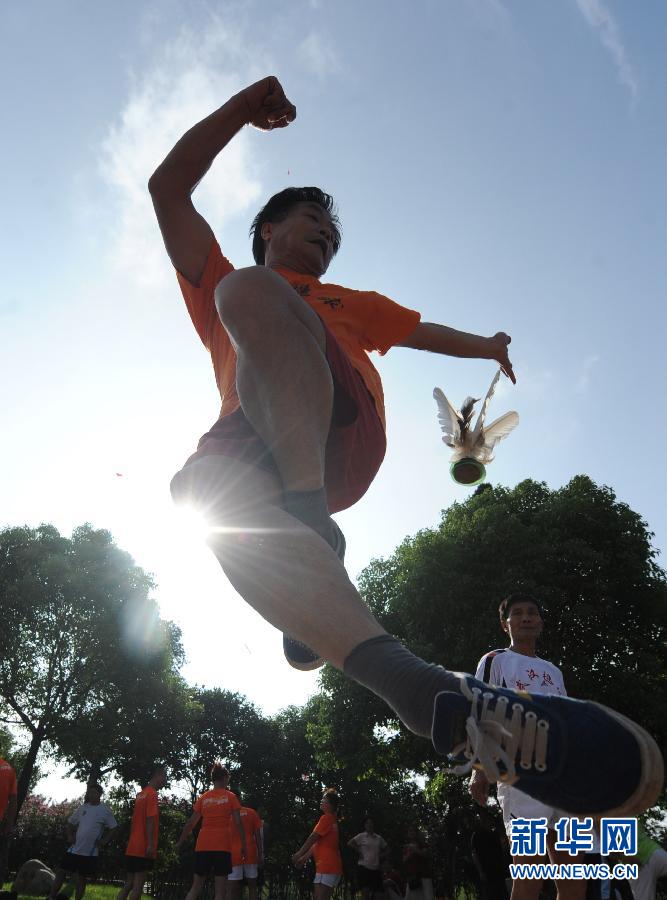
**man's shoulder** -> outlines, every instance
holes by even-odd
[[[549,666],[554,670],[560,673],[561,671],[557,665],[551,661],[540,657],[536,657],[536,660],[542,665]]]
[[[498,648],[489,651],[483,655],[480,661],[497,656],[499,654],[507,653],[509,648]]]
[[[496,648],[498,649],[491,650],[484,654],[480,659],[478,664],[478,668],[482,665],[491,664],[495,658],[503,654],[507,653],[507,648]]]

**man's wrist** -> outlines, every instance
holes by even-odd
[[[480,354],[479,358],[484,359],[494,359],[496,352],[495,339],[492,337],[480,337]]]
[[[224,106],[228,108],[229,113],[237,118],[240,126],[249,124],[252,118],[251,111],[246,98],[244,89],[231,97]]]

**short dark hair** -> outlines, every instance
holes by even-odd
[[[104,792],[102,786],[98,783],[90,780],[87,784],[87,790],[93,789],[101,798]]]
[[[525,592],[515,592],[510,594],[505,598],[501,602],[498,609],[501,619],[506,620],[509,616],[512,607],[519,603],[532,603],[537,607],[539,614],[543,617],[542,607],[535,597]]]
[[[229,779],[230,775],[229,770],[219,761],[215,761],[211,769],[210,775],[210,779],[212,782],[221,781],[225,779]]]
[[[335,788],[331,787],[325,790],[322,798],[327,800],[335,812],[338,810],[339,802],[339,798]]]
[[[295,205],[301,202],[308,202],[315,203],[323,208],[331,216],[333,249],[335,256],[340,246],[342,237],[340,227],[340,223],[333,197],[317,187],[290,187],[272,196],[263,208],[258,212],[253,221],[249,233],[252,238],[252,250],[255,261],[258,265],[263,265],[265,261],[265,247],[261,232],[264,223],[283,221]]]

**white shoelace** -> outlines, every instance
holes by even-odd
[[[517,700],[511,704],[511,719],[509,713],[510,700],[505,695],[497,698],[493,709],[489,710],[489,703],[496,696],[477,687],[469,688],[463,678],[461,684],[462,691],[471,701],[471,712],[466,721],[467,740],[453,749],[450,756],[464,755],[468,762],[449,770],[458,775],[464,775],[471,771],[474,764],[479,764],[490,781],[500,781],[511,784],[521,776],[516,773],[516,757],[520,750],[519,767],[525,771],[535,768],[539,772],[545,772],[549,724],[531,711],[525,712],[523,704]]]

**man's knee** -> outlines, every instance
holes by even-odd
[[[268,304],[283,301],[288,303],[293,299],[292,294],[298,297],[286,281],[276,273],[264,266],[252,266],[231,272],[218,283],[215,290],[215,303],[221,322],[231,331],[240,325],[257,324]]]

